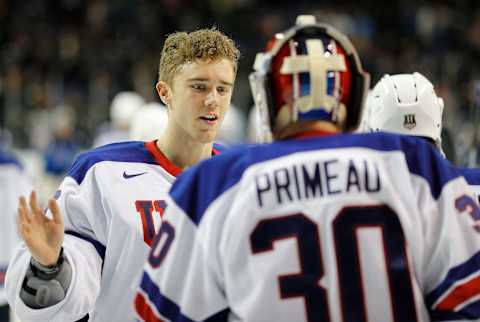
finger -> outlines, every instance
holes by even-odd
[[[30,195],[30,198],[29,203],[30,207],[34,213],[41,211],[41,210],[38,204],[37,196],[36,191],[32,191]]]
[[[17,231],[19,235],[23,237],[22,229],[23,227],[23,223],[25,220],[23,216],[21,208],[19,208],[17,213],[16,222]]]
[[[52,213],[53,217],[52,219],[55,223],[63,225],[63,218],[60,211],[59,207],[55,199],[50,199],[49,202],[49,208]]]
[[[26,228],[30,227],[31,223],[31,219],[29,215],[27,214],[27,210],[23,207],[19,206],[17,214],[17,221],[16,219],[17,225],[17,231],[19,235],[20,236],[25,240],[28,229]]]
[[[23,210],[19,208],[18,214],[16,222],[17,226],[17,230],[18,234],[25,242],[28,237],[29,232],[30,234],[30,223],[28,217]]]
[[[26,198],[23,196],[22,195],[19,199],[19,209],[21,209],[25,211],[26,213],[27,211],[27,205]]]
[[[18,216],[18,220],[22,221],[20,222],[30,223],[31,219],[29,215],[29,210],[28,210],[25,197],[21,196],[19,199]]]
[[[30,236],[29,237],[30,231],[30,227],[27,225],[23,223],[20,223],[17,228],[18,230],[19,235],[23,240],[23,241],[27,242],[29,240]]]
[[[30,207],[32,211],[34,216],[43,221],[45,218],[43,212],[38,203],[37,196],[36,192],[34,191],[33,190],[30,196]]]

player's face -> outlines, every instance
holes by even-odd
[[[174,125],[180,129],[195,141],[203,143],[207,143],[211,142],[215,139],[230,103],[235,75],[232,64],[228,59],[221,59],[219,60],[197,60],[191,63],[185,64],[175,76],[173,80],[171,95],[170,106],[169,122],[174,122]]]

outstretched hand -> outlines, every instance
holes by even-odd
[[[24,241],[34,259],[44,266],[51,266],[57,263],[60,253],[64,237],[64,225],[62,216],[57,203],[53,198],[49,200],[48,206],[53,216],[52,219],[46,217],[38,203],[36,192],[32,191],[28,205],[25,197],[20,197],[19,201],[18,216],[17,221],[19,234]]]

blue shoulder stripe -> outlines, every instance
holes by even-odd
[[[380,151],[404,151],[409,171],[422,177],[429,183],[432,196],[437,199],[446,183],[459,176],[459,172],[447,161],[436,150],[431,144],[422,139],[409,136],[403,136],[386,133],[370,133],[368,134],[348,134],[317,138],[281,141],[266,145],[253,145],[236,147],[216,157],[201,162],[180,175],[170,190],[170,194],[173,200],[188,216],[194,223],[198,225],[207,207],[221,194],[238,182],[246,169],[251,165],[284,156],[289,154],[320,149],[347,148],[359,147],[372,149]]]
[[[115,143],[99,147],[80,154],[74,162],[68,173],[69,176],[75,179],[78,184],[82,182],[88,170],[97,163],[104,161],[133,162],[137,162],[153,164],[157,164],[153,157],[145,147],[145,142],[141,141],[133,141],[127,142]]]
[[[23,170],[23,166],[22,165],[14,155],[0,148],[0,165],[6,165],[11,164],[16,165],[19,169]]]
[[[480,169],[474,168],[459,168],[460,173],[464,176],[469,185],[480,185]]]
[[[150,302],[154,304],[158,312],[163,316],[169,319],[169,321],[176,322],[193,322],[195,321],[186,316],[182,314],[181,309],[177,304],[162,294],[159,288],[152,280],[148,274],[144,272],[140,286],[140,287],[148,296]],[[211,316],[205,320],[202,321],[206,322],[228,322],[229,309],[225,309]]]

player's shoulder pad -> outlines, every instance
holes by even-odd
[[[13,165],[17,166],[20,170],[23,170],[23,166],[19,160],[11,153],[1,148],[0,149],[0,165]]]
[[[459,168],[459,171],[461,174],[466,180],[470,185],[480,185],[480,169],[478,168]]]
[[[194,223],[198,225],[207,207],[220,195],[239,181],[247,168],[254,164],[284,156],[293,153],[320,149],[363,148],[380,151],[400,151],[404,153],[407,165],[410,172],[424,178],[428,182],[433,198],[438,198],[445,184],[460,176],[458,170],[449,163],[433,146],[424,140],[418,138],[385,133],[370,133],[368,134],[349,134],[318,138],[281,141],[265,145],[252,145],[235,147],[215,157],[201,162],[195,166],[182,173],[177,179],[170,191],[170,195],[173,200]]]
[[[445,159],[433,145],[424,139],[412,136],[394,134],[382,132],[375,133],[355,134],[348,135],[351,137],[358,137],[361,145],[382,151],[390,151],[399,150],[404,153],[408,168],[411,173],[424,178],[428,183],[433,197],[437,200],[443,188],[447,183],[461,175],[458,170],[446,159]]]
[[[145,142],[141,141],[131,141],[127,142],[124,142],[109,144],[87,151],[79,155],[74,162],[67,175],[71,177],[79,184],[82,182],[86,174],[91,167],[100,162],[105,161],[130,162],[136,162],[156,164],[154,158],[145,147]]]

